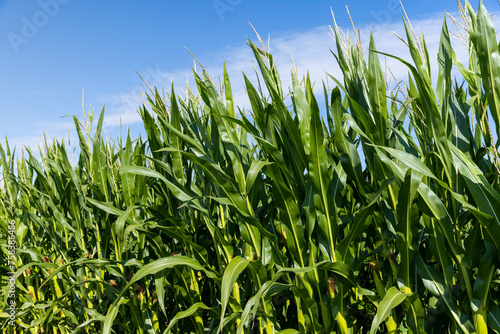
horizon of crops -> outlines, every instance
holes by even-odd
[[[480,0],[477,14],[467,1],[459,11],[470,60],[466,67],[455,58],[445,17],[443,24],[438,56],[439,76],[433,88],[429,57],[424,37],[415,34],[407,18],[405,40],[411,55],[412,63],[377,50],[373,36],[365,59],[357,34],[352,41],[334,25],[336,48],[331,60],[337,60],[344,78],[331,78],[337,85],[330,90],[324,85],[326,120],[322,118],[309,76],[300,78],[291,70],[292,88],[284,89],[272,55],[248,40],[257,64],[259,81],[253,83],[244,76],[252,117],[248,117],[235,104],[225,65],[220,91],[205,70],[194,74],[197,94],[188,85],[186,99],[177,95],[173,86],[165,97],[154,87],[139,110],[147,137],[133,139],[129,136],[112,141],[102,136],[104,109],[93,131],[94,113],[86,114],[83,122],[73,115],[79,148],[77,163],[71,163],[65,142],[45,141],[39,158],[27,147],[25,156],[17,158],[7,143],[0,147],[1,182],[0,193],[0,222],[2,331],[20,333],[379,333],[500,333],[500,183],[499,141],[492,133],[500,134],[500,48],[488,13]],[[379,55],[396,58],[408,67],[408,80],[395,91],[387,86]],[[461,78],[451,78],[452,68],[458,69]]]

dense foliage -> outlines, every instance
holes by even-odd
[[[471,61],[466,68],[455,59],[445,19],[438,56],[439,74],[436,89],[432,85],[429,57],[424,39],[416,36],[406,21],[406,41],[412,57],[407,84],[392,92],[385,79],[373,38],[365,61],[358,42],[351,44],[335,26],[336,58],[344,76],[331,91],[325,86],[325,122],[316,100],[309,77],[300,80],[293,71],[289,94],[282,86],[271,54],[249,42],[260,71],[259,86],[245,79],[252,117],[236,107],[225,67],[222,87],[219,92],[206,72],[195,75],[197,94],[187,88],[186,98],[153,90],[140,110],[147,138],[108,140],[102,136],[103,112],[92,132],[93,112],[82,122],[74,118],[79,138],[79,161],[71,165],[65,142],[46,142],[39,159],[27,148],[27,156],[17,159],[8,144],[1,147],[0,227],[2,287],[2,327],[21,333],[356,333],[360,332],[463,333],[500,332],[499,250],[500,246],[500,163],[490,124],[500,134],[500,54],[491,20],[481,3],[477,15],[467,2],[461,12]],[[9,281],[15,278],[15,327],[9,326]],[[16,271],[9,269],[9,227],[14,223]],[[463,82],[452,82],[452,66],[463,76]]]

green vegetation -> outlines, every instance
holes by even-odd
[[[18,160],[8,145],[0,146],[0,158],[3,176],[0,192],[1,288],[2,311],[0,320],[5,331],[9,329],[9,278],[15,278],[16,294],[15,332],[19,333],[378,333],[483,333],[500,332],[499,250],[500,246],[500,163],[490,126],[500,133],[500,52],[490,18],[481,3],[477,15],[467,2],[462,12],[470,60],[468,68],[456,61],[445,20],[438,54],[439,74],[435,90],[432,85],[429,55],[423,38],[417,38],[406,21],[406,41],[412,58],[407,85],[390,94],[372,38],[367,61],[359,48],[335,28],[336,56],[344,77],[331,92],[325,85],[326,121],[322,119],[309,76],[302,81],[292,72],[293,86],[288,96],[269,53],[249,42],[258,65],[261,87],[244,78],[253,116],[248,118],[235,105],[226,69],[220,93],[204,70],[202,77],[195,73],[197,95],[188,88],[186,98],[153,90],[147,97],[149,104],[139,108],[148,140],[129,138],[110,142],[101,136],[102,112],[92,133],[93,112],[82,123],[74,117],[80,148],[78,163],[71,165],[65,143],[47,141],[39,159],[28,148],[26,156]],[[15,221],[16,271],[8,275],[9,223]],[[464,82],[452,82],[452,66],[460,71]]]

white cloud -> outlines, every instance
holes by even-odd
[[[291,85],[292,56],[300,77],[309,72],[311,79],[315,84],[315,92],[318,99],[322,99],[323,93],[322,84],[327,72],[342,82],[341,74],[335,59],[330,50],[336,53],[335,41],[331,38],[329,26],[323,25],[306,31],[298,32],[285,32],[271,36],[270,51],[274,56],[285,89]],[[254,70],[255,61],[251,50],[244,42],[239,45],[230,45],[208,58],[199,57],[208,72],[218,85],[218,77],[222,72],[222,63],[225,59],[231,82],[237,107],[249,108],[242,72],[246,74],[255,86],[257,83]],[[111,95],[102,95],[99,102],[106,105],[105,128],[115,133],[121,122],[124,126],[138,124],[142,121],[137,111],[142,102],[142,93],[149,89],[144,85],[136,85],[125,91]],[[392,23],[387,19],[372,24],[371,28],[376,42],[377,50],[410,60],[409,52],[405,44],[396,37],[393,32],[406,39],[403,21]],[[170,92],[170,83],[174,83],[178,95],[184,88],[188,76],[190,85],[194,90],[195,86],[191,68],[180,68],[167,71],[158,67],[144,69],[139,73],[150,87],[156,86]],[[443,20],[443,14],[438,14],[419,20],[412,20],[413,27],[424,34],[428,48],[434,81],[437,75],[437,55]],[[16,146],[19,154],[23,146],[31,147],[34,153],[43,141],[43,133],[36,129],[31,133],[27,130],[9,138],[10,147]],[[46,126],[44,130],[57,140],[68,137],[68,127],[73,144],[77,142],[72,120],[67,119],[62,122],[55,122]],[[387,64],[398,80],[406,78],[409,71],[403,64],[393,59],[387,58]],[[454,49],[459,59],[466,65],[468,56],[466,48],[451,36]],[[366,58],[370,31],[370,26],[359,26]],[[31,93],[47,96],[52,95],[40,89]],[[492,19],[496,30],[500,31],[499,20]],[[456,29],[448,18],[448,27],[452,32]],[[352,34],[352,27],[346,26],[343,30]],[[385,57],[380,56],[381,64],[385,64]],[[262,36],[267,47],[267,34]],[[252,37],[252,41],[258,43],[257,38]],[[330,89],[335,84],[330,80]],[[492,13],[492,17],[499,13]],[[200,70],[199,64],[196,68]]]
[[[41,130],[37,127],[33,127],[30,129],[22,129],[19,135],[8,137],[8,143],[11,151],[15,149],[16,157],[28,157],[28,153],[25,148],[30,148],[36,158],[40,158],[40,149],[44,150],[45,142],[45,138],[47,139],[47,143],[52,144],[54,140],[60,143],[64,141],[67,150],[70,144],[72,151],[78,144],[78,138],[75,130],[73,121],[66,119],[65,121],[59,122],[52,122],[44,125],[43,129]],[[5,150],[6,148],[6,142],[4,138],[0,143]],[[69,152],[68,152],[70,157],[73,155]]]
[[[326,78],[326,71],[342,82],[341,74],[335,59],[330,50],[336,51],[335,43],[330,34],[330,28],[325,25],[304,32],[283,33],[271,37],[270,50],[274,57],[282,80],[283,88],[291,85],[292,56],[300,77],[309,72],[311,79],[315,84],[315,92],[318,99],[322,98],[323,94],[322,83]],[[254,72],[254,58],[250,48],[246,45],[239,45],[227,47],[211,59],[200,59],[210,75],[214,78],[216,85],[222,72],[222,61],[225,60],[237,106],[248,108],[249,104],[246,94],[242,91],[244,87],[243,71],[253,83],[257,84]],[[104,125],[111,127],[120,125],[120,118],[124,125],[128,125],[141,122],[137,110],[142,98],[141,90],[148,88],[138,85],[125,92],[109,96],[103,96],[102,101],[106,103],[107,115]],[[406,60],[410,60],[409,52],[406,45],[395,36],[393,32],[406,39],[403,21],[393,23],[376,23],[371,27],[375,39],[377,50],[395,55]],[[425,19],[411,21],[413,28],[424,34],[429,53],[433,78],[437,77],[437,55],[443,20],[443,15],[439,14]],[[191,87],[195,88],[194,81],[191,68],[182,68],[167,72],[157,69],[148,68],[144,73],[140,73],[150,86],[158,86],[170,91],[170,82],[174,83],[178,94],[185,86],[187,76],[189,76]],[[383,67],[386,62],[398,81],[407,77],[408,70],[400,61],[379,56]],[[459,58],[465,65],[468,61],[467,50],[451,36],[453,46]],[[366,26],[359,30],[366,59],[368,53],[367,49],[369,40],[370,28]],[[456,29],[449,18],[448,25],[451,32]],[[344,31],[352,33],[352,29],[348,26]],[[330,79],[330,88],[335,84]],[[265,40],[267,47],[267,38],[262,36]],[[495,22],[497,29],[499,24]],[[251,39],[256,42],[257,38]],[[395,83],[392,78],[390,82]]]

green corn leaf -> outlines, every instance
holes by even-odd
[[[415,334],[419,333],[426,334],[424,327],[425,319],[425,311],[419,296],[416,292],[415,294],[408,295],[404,301],[403,306],[406,311],[406,322],[408,326],[409,333]]]
[[[297,127],[285,105],[280,91],[280,87],[277,83],[275,75],[274,78],[272,74],[267,68],[262,59],[259,51],[253,43],[249,41],[249,44],[253,51],[262,75],[270,94],[284,126],[284,130],[290,138],[291,144],[295,150],[295,155],[291,156],[297,159],[297,170],[301,170],[300,166],[306,166],[306,155],[304,147],[305,146],[298,144],[302,142],[298,127]]]
[[[294,329],[286,329],[282,330],[276,333],[279,334],[296,334],[300,333],[300,332]]]
[[[342,106],[338,101],[332,105],[332,110],[334,117],[335,125],[335,144],[337,149],[340,154],[340,161],[342,162],[342,166],[348,176],[356,181],[355,183],[362,195],[366,197],[367,187],[366,182],[362,174],[361,162],[357,148],[347,135],[345,133],[342,127],[343,113]]]
[[[375,41],[371,31],[370,38],[369,53],[367,79],[370,90],[369,98],[371,107],[380,136],[381,141],[380,144],[385,146],[385,140],[387,136],[386,131],[387,123],[389,115],[388,116],[387,99],[386,86],[383,72],[376,50]]]
[[[315,192],[320,196],[320,207],[316,208],[325,216],[325,224],[319,224],[322,231],[328,240],[330,257],[335,261],[335,250],[334,246],[338,228],[336,209],[332,189],[332,176],[328,171],[331,164],[328,158],[324,144],[323,129],[318,106],[313,96],[311,84],[309,80],[306,81],[306,95],[304,95],[296,78],[292,76],[294,92],[294,102],[301,125],[301,135],[309,162],[308,166],[310,178],[312,182]]]
[[[118,296],[116,301],[111,305],[106,315],[106,319],[103,326],[103,333],[110,334],[112,324],[118,313],[118,307],[122,304],[124,299],[122,296],[134,283],[146,276],[156,274],[156,273],[168,268],[172,268],[176,266],[188,266],[195,270],[202,271],[210,278],[217,279],[217,275],[201,266],[197,260],[183,256],[177,256],[175,257],[170,257],[159,259],[148,264],[139,269],[135,275],[130,280]]]
[[[100,113],[96,129],[95,134],[95,138],[94,136],[95,141],[99,142],[101,137],[102,127],[104,119],[104,108],[103,106],[101,113]]]
[[[187,310],[178,312],[170,321],[168,326],[165,331],[165,333],[170,333],[170,331],[175,325],[179,320],[192,316],[192,315],[200,310],[200,309],[207,310],[213,315],[211,316],[217,317],[218,315],[218,309],[209,307],[202,302],[198,302],[190,306]]]
[[[116,306],[110,308],[110,309],[106,315],[104,320],[103,327],[103,333],[106,334],[110,334],[111,332],[111,328],[119,310],[119,307],[124,304],[128,304],[129,300],[123,297],[119,299],[118,303],[116,303]]]
[[[423,176],[422,174],[411,169],[408,169],[399,195],[397,211],[398,213],[398,223],[396,229],[397,233],[396,238],[396,242],[401,258],[401,266],[398,273],[407,287],[412,286],[411,281],[411,267],[417,248],[418,213],[417,215],[413,206],[413,201],[416,195]]]
[[[116,234],[117,238],[122,242],[126,241],[124,232],[125,230],[125,224],[127,221],[131,222],[134,220],[128,218],[132,211],[138,208],[138,206],[130,206],[123,212],[119,215],[117,219],[115,224]],[[122,246],[124,246],[123,243]]]
[[[444,19],[441,34],[438,56],[438,60],[439,72],[437,82],[436,93],[437,97],[441,104],[442,110],[442,115],[447,115],[447,108],[448,96],[450,96],[451,84],[452,56],[452,49],[445,15]],[[446,117],[445,120],[445,125],[446,123]]]
[[[452,287],[445,285],[443,277],[435,268],[427,265],[419,255],[417,255],[417,265],[419,274],[422,279],[425,286],[434,296],[439,298],[444,302],[454,321],[464,333],[471,333],[475,332],[469,317],[453,302],[450,289]]]
[[[475,322],[476,330],[479,332],[487,330],[487,300],[490,288],[492,285],[492,281],[495,269],[495,267],[489,255],[485,253],[478,267],[478,274],[475,280],[472,294],[471,305],[472,309],[475,313]]]
[[[182,156],[179,152],[183,149],[183,144],[181,139],[174,133],[170,133],[170,141],[172,147],[178,150],[178,151],[174,153],[171,161],[173,173],[176,179],[179,184],[184,185],[186,181],[184,173],[184,167],[183,163]],[[173,83],[170,97],[171,109],[171,118],[170,118],[172,126],[179,131],[181,131],[181,116],[174,90]]]
[[[454,145],[450,145],[450,148],[453,154],[453,162],[456,167],[464,178],[470,190],[473,197],[481,211],[493,217],[500,225],[500,195],[488,182],[485,178],[483,172],[462,152],[457,149]]]
[[[353,220],[350,225],[349,231],[346,237],[341,241],[337,247],[337,250],[339,254],[339,260],[346,262],[347,258],[347,253],[350,247],[355,244],[354,240],[360,236],[369,226],[372,222],[372,216],[375,210],[375,206],[372,204],[368,206],[363,208],[356,213]]]
[[[225,94],[226,108],[230,117],[234,118],[235,116],[235,111],[233,98],[231,86],[228,73],[227,72],[225,61],[223,63],[223,71]]]
[[[234,283],[243,270],[247,267],[248,261],[236,255],[231,261],[226,268],[222,279],[221,294],[221,318],[218,333],[222,332],[223,326],[224,315],[228,304],[229,296],[233,288]]]
[[[155,171],[145,167],[139,166],[128,166],[121,169],[125,172],[129,172],[136,175],[140,175],[158,179],[164,182],[169,189],[178,199],[184,202],[190,202],[192,201],[197,208],[202,212],[206,210],[199,204],[199,202],[197,199],[198,195],[189,190],[182,187],[173,183],[167,179],[161,174]]]
[[[391,287],[386,293],[379,305],[377,309],[377,312],[373,320],[371,325],[370,334],[376,333],[377,330],[380,325],[390,314],[392,310],[400,304],[407,298],[407,294],[402,293],[395,287]]]
[[[254,184],[256,180],[261,174],[262,168],[273,163],[265,161],[257,160],[252,160],[251,164],[248,170],[246,177],[246,193],[249,193]]]
[[[435,218],[452,250],[453,257],[463,266],[469,266],[471,261],[470,257],[460,244],[456,242],[453,229],[453,222],[448,212],[446,207],[436,194],[424,183],[419,183],[418,192],[428,207],[429,209],[429,213]],[[396,176],[402,181],[406,172],[403,168],[379,152],[379,156],[381,161],[388,165]]]
[[[96,200],[92,198],[86,198],[86,200],[94,205],[100,209],[108,213],[113,215],[120,216],[124,213],[122,210],[116,208],[112,205],[111,204]]]
[[[135,179],[133,174],[127,173],[122,170],[121,171],[121,176],[123,192],[124,199],[127,206],[130,206],[134,204],[135,188]],[[129,131],[126,141],[124,150],[120,151],[120,158],[121,166],[124,167],[129,166],[133,163],[132,158],[132,144],[130,136],[130,132]]]
[[[430,178],[437,179],[437,178],[431,170],[416,157],[413,155],[400,150],[395,149],[388,147],[382,147],[376,146],[385,151],[397,159],[403,164],[408,167]]]
[[[270,176],[272,180],[277,204],[280,210],[280,217],[283,224],[286,237],[286,242],[293,256],[293,259],[297,267],[306,267],[306,262],[305,251],[306,247],[305,242],[303,225],[300,216],[300,208],[294,200],[292,191],[286,183],[276,165],[267,165],[265,169],[266,174]]]
[[[243,311],[241,315],[241,320],[236,332],[236,333],[240,334],[244,332],[244,329],[250,319],[250,315],[255,318],[260,301],[269,296],[280,293],[290,288],[292,286],[280,283],[276,283],[276,281],[281,275],[271,280],[266,281],[260,288],[247,302]]]
[[[489,307],[489,311],[487,315],[487,318],[488,326],[492,329],[497,333],[500,333],[500,309],[498,306],[494,305]]]

